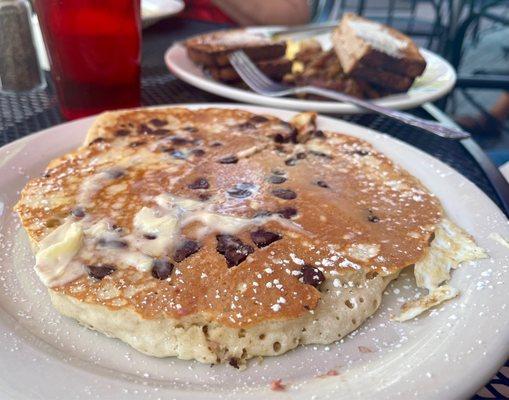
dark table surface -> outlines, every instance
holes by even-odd
[[[203,22],[187,22],[171,19],[160,22],[144,31],[143,40],[142,75],[142,101],[144,105],[150,105],[184,103],[229,102],[233,101],[200,90],[178,80],[169,73],[163,62],[164,52],[172,43],[198,33],[217,29],[225,26]],[[349,115],[336,117],[381,131],[406,142],[430,154],[448,164],[482,189],[500,208],[501,202],[492,184],[483,170],[465,148],[458,142],[445,140],[383,117],[372,115]],[[0,146],[39,130],[50,127],[63,121],[58,111],[58,103],[48,75],[48,84],[45,88],[24,94],[0,94]],[[509,386],[509,380],[500,372],[483,390],[482,395],[493,394],[492,398],[501,398],[494,384]],[[428,116],[423,109],[416,109],[411,111],[421,116]],[[477,394],[475,398],[485,398]]]

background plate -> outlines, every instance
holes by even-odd
[[[141,0],[141,13],[143,28],[153,24],[162,19],[168,17],[173,16],[179,13],[184,9],[185,5],[182,0]]]
[[[506,359],[509,340],[508,274],[509,250],[493,238],[493,232],[509,239],[508,222],[500,211],[477,187],[446,165],[413,147],[371,130],[330,118],[319,117],[319,128],[335,130],[365,139],[415,175],[440,198],[451,219],[474,235],[479,244],[490,252],[491,259],[465,265],[453,273],[452,285],[461,289],[462,295],[419,319],[406,323],[390,323],[389,315],[396,312],[404,298],[416,295],[412,275],[406,272],[388,288],[381,309],[359,329],[341,342],[327,346],[306,346],[278,357],[268,357],[260,365],[253,361],[246,371],[240,372],[226,365],[212,367],[194,362],[172,359],[155,359],[137,352],[119,341],[88,330],[69,319],[60,316],[52,309],[45,289],[32,271],[33,259],[27,239],[11,209],[28,178],[41,174],[49,160],[79,146],[94,118],[66,123],[14,142],[0,149],[0,371],[0,399],[151,399],[166,398],[193,399],[269,399],[367,399],[407,399],[416,397],[430,399],[467,398],[486,382]],[[287,120],[295,113],[252,106],[222,105],[270,114]],[[281,378],[288,388],[287,392],[272,392],[269,383]],[[317,377],[332,369],[338,372],[339,376]],[[373,353],[360,353],[359,346],[369,347]],[[221,105],[185,105],[192,108]]]
[[[180,42],[176,42],[166,51],[165,60],[167,66],[174,75],[186,82],[205,91],[239,101],[267,106],[297,110],[314,110],[320,112],[346,114],[365,112],[355,106],[335,101],[328,101],[306,100],[288,97],[279,98],[263,96],[249,90],[239,88],[214,80],[206,75],[201,68],[192,62],[188,57],[184,46]],[[447,94],[452,88],[456,81],[456,74],[451,65],[441,57],[430,51],[424,49],[420,49],[428,64],[423,75],[419,77],[407,93],[387,96],[377,100],[377,104],[395,109],[407,109],[416,107],[426,102],[433,101]],[[315,37],[321,42],[323,49],[331,48],[329,34],[322,34]],[[248,28],[248,31],[264,34],[277,28],[275,27],[268,27],[264,28]]]

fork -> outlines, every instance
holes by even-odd
[[[459,129],[444,126],[440,123],[427,120],[403,112],[392,110],[371,102],[367,101],[342,93],[313,86],[300,86],[294,87],[271,80],[263,73],[258,68],[248,57],[243,50],[233,52],[229,56],[229,60],[232,66],[243,80],[251,89],[260,94],[272,97],[279,97],[301,93],[306,93],[313,94],[352,104],[364,109],[380,114],[426,131],[447,139],[456,139],[456,140],[469,138],[470,134]]]

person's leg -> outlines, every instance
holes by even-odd
[[[466,130],[477,136],[498,137],[501,133],[502,127],[504,123],[509,117],[509,92],[503,92],[499,97],[496,102],[487,114],[481,114],[477,116],[461,116],[456,119],[456,122]]]
[[[509,117],[509,92],[504,92],[498,99],[497,101],[490,111],[490,114],[501,123],[505,122]]]

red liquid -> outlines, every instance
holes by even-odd
[[[59,99],[62,113],[66,119],[73,119],[97,113],[106,110],[138,106],[140,102],[140,44],[141,40],[140,17],[140,0],[36,0],[36,8],[51,63],[52,75]]]

